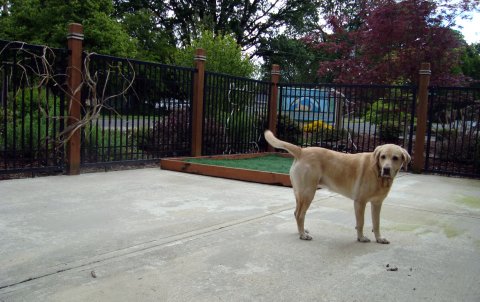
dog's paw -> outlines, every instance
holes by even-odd
[[[306,231],[304,234],[300,234],[300,238],[301,240],[305,240],[309,241],[313,239],[312,235],[311,237]]]
[[[376,239],[376,242],[382,244],[388,244],[390,243],[387,239],[383,238],[380,238]]]
[[[359,242],[366,243],[370,242],[370,239],[368,237],[362,236],[363,237],[358,237],[357,240]]]

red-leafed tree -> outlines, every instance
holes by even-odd
[[[400,84],[417,83],[418,77],[418,70],[422,62],[430,62],[432,71],[431,83],[446,85],[464,85],[469,80],[455,69],[459,64],[463,40],[460,34],[450,28],[452,20],[459,11],[476,9],[475,3],[466,0],[456,6],[440,7],[438,2],[413,0],[406,0],[399,2],[391,0],[371,1],[363,8],[359,19],[364,20],[354,29],[349,26],[344,26],[349,23],[344,16],[330,16],[327,21],[333,33],[322,36],[322,41],[318,41],[314,36],[309,36],[304,39],[309,45],[332,56],[332,60],[321,62],[318,73],[322,77],[341,83],[369,83]]]

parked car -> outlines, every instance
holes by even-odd
[[[170,98],[172,99],[166,98],[168,99],[163,99],[157,102],[155,102],[155,109],[171,110],[176,109],[186,109],[190,108],[190,100],[181,100]]]

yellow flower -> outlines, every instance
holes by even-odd
[[[322,130],[333,130],[333,126],[329,125],[321,120],[319,120],[307,124],[303,127],[303,131],[306,132],[317,132]]]

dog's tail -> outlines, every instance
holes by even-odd
[[[274,136],[274,135],[270,130],[266,130],[264,134],[265,138],[270,145],[275,148],[280,149],[286,150],[296,158],[300,157],[302,151],[301,147],[299,147],[290,143],[280,140]]]

